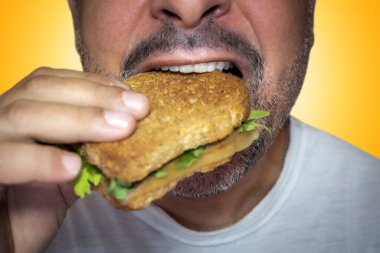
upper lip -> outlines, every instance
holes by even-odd
[[[224,61],[232,63],[241,73],[244,79],[247,73],[247,65],[245,60],[235,54],[228,52],[216,49],[196,49],[194,50],[176,50],[172,52],[163,54],[158,54],[151,56],[141,63],[138,69],[138,72],[146,72],[156,68],[160,68],[166,66],[176,66],[191,65],[201,63]]]

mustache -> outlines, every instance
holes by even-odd
[[[264,63],[264,59],[258,52],[258,50],[239,34],[228,30],[215,23],[211,18],[202,24],[192,34],[187,34],[170,23],[165,24],[154,34],[143,40],[134,47],[123,62],[120,72],[120,78],[124,80],[138,72],[138,66],[149,57],[172,52],[177,49],[182,49],[187,50],[199,48],[220,48],[244,58],[248,64],[249,74],[253,76],[256,81],[262,77]]]

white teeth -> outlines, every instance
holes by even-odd
[[[194,67],[194,72],[198,73],[202,73],[207,72],[208,67],[208,63],[201,63],[199,64],[195,64]]]
[[[224,62],[217,62],[216,65],[216,69],[221,70],[222,71],[224,67]]]
[[[180,70],[179,66],[170,66],[169,69],[171,72],[179,72]]]
[[[228,62],[224,62],[224,67],[223,68],[224,70],[228,70],[232,65],[232,64]]]
[[[199,73],[212,72],[216,70],[220,70],[221,71],[230,69],[233,65],[231,64],[233,63],[220,61],[221,62],[216,62],[200,63],[191,65],[173,66],[166,66],[159,68],[163,71],[177,72],[186,73],[194,73],[192,72]]]
[[[182,73],[189,73],[194,72],[194,65],[186,65],[184,66],[180,66],[179,69],[181,70],[178,70]]]
[[[211,72],[215,71],[216,67],[216,62],[210,62],[208,63],[207,64],[207,72]]]

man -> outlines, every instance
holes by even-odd
[[[0,97],[0,141],[1,227],[0,231],[2,252],[39,252],[43,250],[47,252],[318,252],[380,252],[380,161],[345,143],[289,117],[289,112],[301,88],[313,39],[312,26],[315,1],[289,0],[246,1],[240,0],[175,0],[129,1],[69,0],[73,16],[78,48],[85,72],[44,68],[36,70]],[[110,141],[128,137],[137,122],[149,113],[149,102],[145,96],[134,92],[118,81],[142,71],[169,66],[173,72],[181,66],[216,61],[232,62],[239,69],[248,88],[253,107],[271,110],[270,126],[273,130],[272,135],[264,135],[251,147],[235,156],[233,161],[208,174],[200,174],[183,181],[169,194],[144,211],[124,212],[114,209],[96,194],[75,202],[69,181],[76,176],[81,165],[79,157],[60,149],[58,145],[88,141]]]

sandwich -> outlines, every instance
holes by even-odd
[[[255,110],[250,110],[248,92],[243,81],[239,77],[219,71],[200,74],[188,74],[164,72],[157,72],[139,73],[126,81],[130,88],[145,95],[150,99],[151,110],[148,116],[137,123],[136,131],[126,139],[114,142],[92,143],[83,143],[78,150],[83,162],[83,169],[74,182],[75,193],[81,198],[90,193],[93,188],[100,192],[105,198],[115,206],[122,209],[131,210],[146,208],[151,202],[162,197],[169,191],[174,188],[179,181],[196,173],[206,173],[229,161],[235,153],[245,149],[259,136],[259,128],[268,128],[255,122],[255,120],[269,115],[267,111]]]

